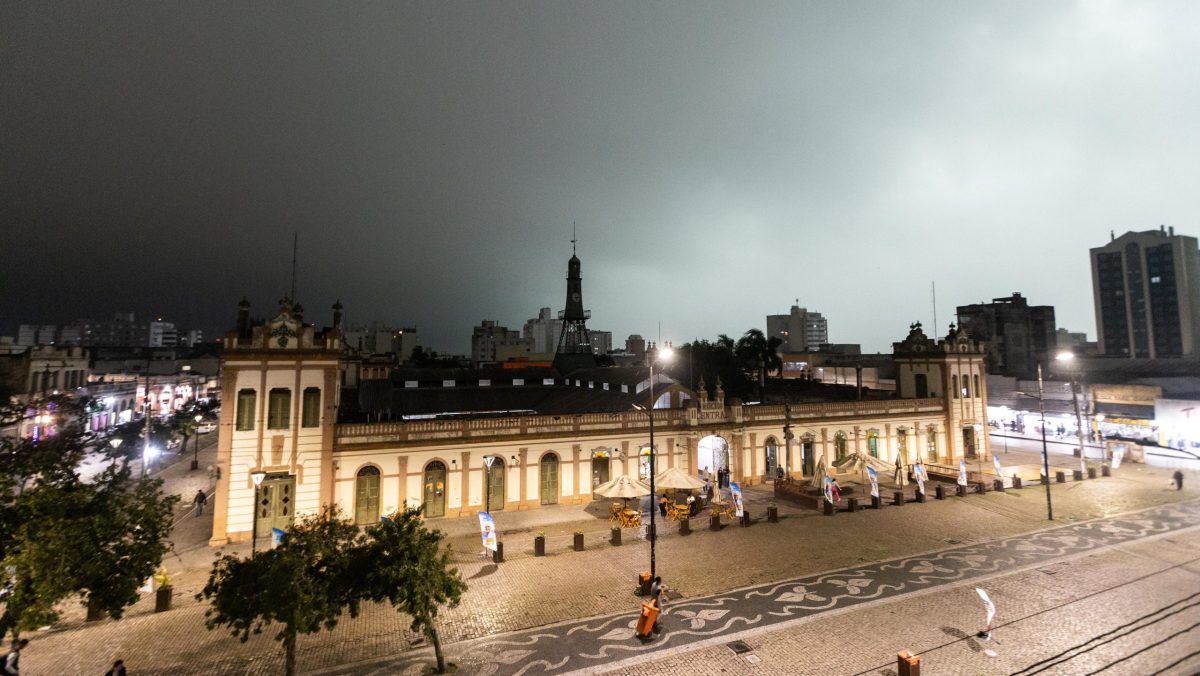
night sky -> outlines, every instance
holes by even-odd
[[[785,313],[795,299],[828,317],[831,340],[885,350],[915,320],[931,323],[930,282],[936,281],[940,332],[957,306],[1023,291],[1033,303],[1056,305],[1059,325],[1095,335],[1087,249],[1123,232],[1168,226],[1200,236],[1200,2],[703,3],[699,2],[61,3],[39,1],[0,3],[0,333],[14,334],[19,323],[54,323],[130,310],[213,332],[231,327],[242,295],[265,317],[290,285],[292,232],[300,233],[298,297],[317,324],[329,323],[329,306],[340,297],[351,325],[378,319],[420,329],[423,343],[435,349],[466,353],[471,327],[486,317],[517,329],[543,305],[561,310],[574,221],[592,328],[612,330],[618,346],[630,332],[680,342],[763,326],[766,313]]]

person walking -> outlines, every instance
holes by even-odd
[[[123,660],[119,659],[113,663],[112,668],[104,674],[106,676],[127,676],[127,672]]]
[[[1173,478],[1175,485],[1176,490],[1181,490],[1183,482],[1184,476],[1181,470],[1176,470],[1173,475]]]
[[[15,676],[19,674],[19,662],[21,650],[29,644],[28,639],[21,639],[14,642],[12,648],[4,658],[3,664],[4,674],[10,676]]]
[[[836,478],[831,478],[831,490],[833,498],[833,503],[840,503],[841,494],[839,486],[837,482]]]
[[[203,490],[198,490],[193,500],[193,504],[196,512],[196,516],[199,517],[203,515],[203,511],[207,501],[207,498]]]
[[[659,506],[660,516],[664,518],[666,517],[667,513],[668,497],[665,491],[661,496],[659,502]]]
[[[658,615],[655,620],[654,631],[661,631],[660,622],[660,618],[666,614],[665,603],[665,588],[662,583],[661,576],[655,576],[652,582],[650,592],[652,602],[659,611]]]

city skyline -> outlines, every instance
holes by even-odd
[[[20,323],[64,323],[128,310],[217,334],[229,329],[243,294],[265,318],[291,285],[292,235],[299,232],[298,296],[311,322],[327,323],[333,301],[344,303],[348,322],[415,325],[432,348],[465,354],[472,327],[485,317],[516,326],[545,306],[560,309],[572,228],[577,223],[585,305],[618,339],[634,333],[679,343],[763,326],[765,315],[785,312],[795,298],[830,321],[830,340],[884,351],[914,320],[932,325],[930,283],[937,282],[937,334],[954,320],[954,307],[1020,292],[1035,303],[1055,306],[1058,325],[1096,337],[1088,253],[1116,234],[1172,226],[1181,234],[1197,235],[1200,132],[1195,129],[1198,7],[1184,3],[929,6],[899,3],[860,11],[829,4],[762,6],[736,13],[721,5],[340,7],[306,4],[285,16],[196,6],[138,8],[7,5],[0,12],[7,68],[0,72],[0,124],[11,141],[0,169],[0,219],[6,232],[0,333],[12,335]]]

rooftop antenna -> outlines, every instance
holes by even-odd
[[[576,255],[576,245],[577,241],[576,230],[576,223],[577,222],[573,221],[573,236],[571,241],[572,245],[572,250],[573,256]]]
[[[289,298],[294,302],[296,297],[296,285],[297,263],[298,239],[298,230],[294,234],[292,267],[291,290]]]

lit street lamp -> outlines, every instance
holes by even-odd
[[[198,453],[199,439],[200,435],[197,428],[194,432],[195,436],[194,457],[190,469],[193,470],[198,470]],[[196,414],[194,419],[198,427],[203,418],[203,414]]]
[[[655,517],[657,509],[655,503],[656,498],[655,483],[656,464],[655,460],[656,452],[654,444],[654,411],[656,400],[654,392],[654,365],[657,360],[670,361],[673,355],[673,351],[669,344],[658,351],[648,360],[649,370],[649,386],[650,400],[649,407],[646,411],[649,418],[649,437],[650,453],[649,457],[650,499],[650,526],[649,530],[650,550],[650,576],[652,581],[656,576],[656,530]]]
[[[255,555],[256,550],[257,532],[257,523],[259,507],[259,498],[260,487],[267,473],[261,471],[254,471],[250,474],[254,487],[254,498],[251,541],[252,541],[251,558]]]

